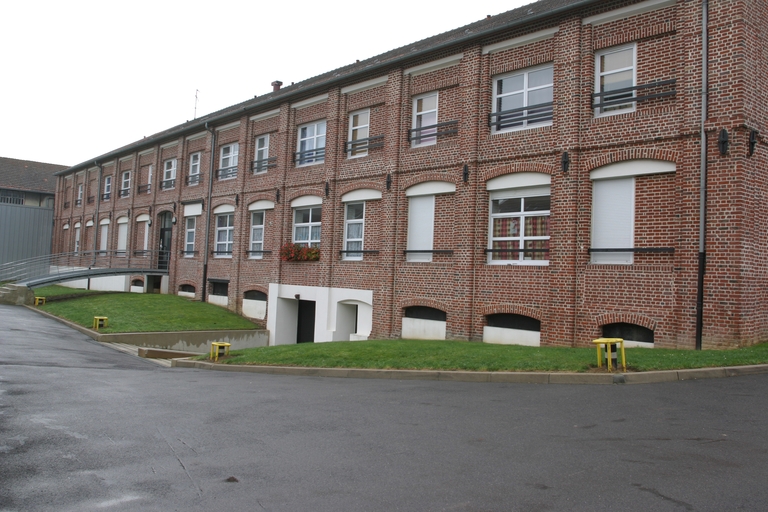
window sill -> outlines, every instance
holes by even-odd
[[[522,261],[506,260],[498,261],[488,262],[488,266],[549,266],[549,260],[541,261]]]

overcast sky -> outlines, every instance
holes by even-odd
[[[532,0],[484,0],[480,2],[419,0],[391,0],[376,2],[337,0],[315,1],[262,0],[258,1],[146,0],[117,1],[55,0],[0,0],[0,156],[72,166],[194,118],[196,90],[198,117],[271,91],[270,83],[277,79],[288,85],[419,40],[528,4]]]

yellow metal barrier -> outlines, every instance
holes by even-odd
[[[93,329],[97,330],[102,327],[108,327],[108,317],[100,316],[94,316],[93,325]]]
[[[613,345],[619,345],[621,354],[622,366],[623,371],[626,372],[626,362],[623,338],[599,338],[592,341],[592,343],[596,345],[597,353],[597,359],[598,367],[602,367],[602,349],[605,349],[608,370],[612,372],[612,364],[610,358],[611,349],[609,348]]]
[[[45,305],[46,303],[46,297],[35,297],[34,304],[36,306],[41,305]]]
[[[220,354],[220,349],[223,348],[224,350],[224,356],[228,356],[231,344],[226,342],[211,342],[210,360],[217,361]]]

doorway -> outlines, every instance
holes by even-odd
[[[296,343],[314,343],[315,318],[315,313],[316,305],[315,301],[299,300],[297,334]]]
[[[172,230],[172,212],[162,212],[157,219],[160,226],[159,235],[158,269],[164,270],[168,270],[171,252]]]

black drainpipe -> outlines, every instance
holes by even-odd
[[[205,129],[212,134],[209,172],[209,183],[207,201],[205,238],[204,249],[204,259],[202,281],[202,293],[201,300],[206,303],[207,291],[207,280],[209,253],[211,213],[211,203],[213,180],[216,143],[216,135],[215,130],[209,127],[209,123],[205,122]]]
[[[704,280],[706,265],[706,214],[707,192],[707,138],[705,130],[705,123],[707,118],[708,104],[708,0],[703,0],[702,5],[702,103],[700,133],[700,206],[698,267],[696,313],[696,331],[695,350],[702,350],[704,291]]]

